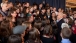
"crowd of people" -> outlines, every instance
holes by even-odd
[[[43,4],[44,3],[37,4],[35,3],[32,5],[31,6],[29,2],[20,3],[20,2],[13,3],[11,2],[2,2],[0,8],[0,43],[76,43],[76,12],[71,10],[67,11],[63,10],[65,9],[59,8],[58,11],[56,7],[53,7],[48,4],[49,3]]]

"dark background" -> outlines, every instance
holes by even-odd
[[[2,1],[3,0],[0,0],[0,4]]]
[[[42,3],[44,1],[45,1],[45,2],[50,4],[50,6],[55,7],[58,9],[59,8],[63,8],[65,11],[65,0],[9,0],[11,2],[15,3],[17,1],[22,2],[20,3],[24,2],[28,2],[32,5],[34,2],[38,4]]]

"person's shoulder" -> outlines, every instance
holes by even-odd
[[[64,21],[64,19],[59,20],[62,21]]]
[[[63,43],[70,43],[72,42],[68,39],[64,39],[60,42]]]
[[[59,22],[64,23],[64,20],[62,19],[58,22],[61,23]]]

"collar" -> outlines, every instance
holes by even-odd
[[[59,22],[61,19],[62,21],[62,18],[56,21]]]
[[[69,39],[62,39],[61,43],[71,43]]]

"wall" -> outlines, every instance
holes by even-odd
[[[65,9],[65,0],[45,0],[47,2],[45,3],[49,3],[51,5],[49,6],[56,7],[57,9],[61,7],[61,8]],[[35,2],[38,4],[43,2],[44,0],[8,0],[9,1],[13,1],[11,2],[15,3],[15,1],[26,2],[30,2],[28,3],[33,4]]]

